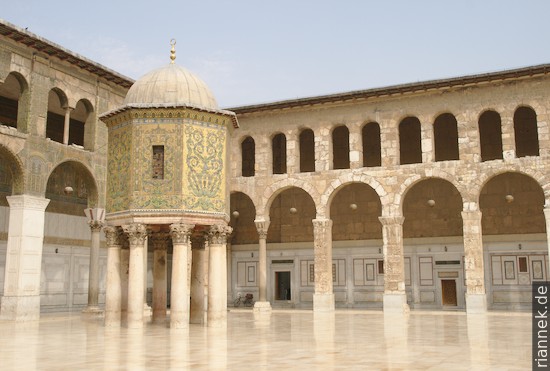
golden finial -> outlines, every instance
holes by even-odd
[[[176,41],[175,39],[171,39],[170,41],[171,49],[170,55],[171,63],[174,64],[175,62],[176,57],[176,53],[175,49]]]

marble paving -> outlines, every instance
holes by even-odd
[[[270,314],[255,314],[250,310],[233,310],[228,313],[227,328],[219,329],[192,325],[186,330],[170,330],[167,326],[149,323],[141,330],[104,328],[101,319],[83,320],[79,314],[43,314],[39,322],[29,323],[0,322],[0,370],[304,370],[531,370],[531,318],[529,313],[490,313],[486,315],[467,315],[462,312],[412,312],[407,316],[393,317],[377,311],[337,311],[333,314],[315,314],[310,311],[274,311]]]

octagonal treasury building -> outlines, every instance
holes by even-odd
[[[139,326],[145,314],[144,301],[151,307],[154,320],[164,321],[169,307],[172,327],[185,327],[187,322],[219,324],[238,297],[253,294],[257,311],[279,308],[312,308],[316,311],[330,311],[336,308],[382,308],[386,311],[405,311],[410,308],[453,309],[477,312],[489,309],[518,310],[530,308],[531,282],[548,280],[549,165],[550,64],[512,70],[248,106],[220,109],[208,87],[198,77],[172,63],[135,81],[16,26],[0,20],[0,319],[35,320],[41,312],[105,308],[106,323],[115,324],[127,314],[129,326]],[[106,221],[93,219],[104,211]]]

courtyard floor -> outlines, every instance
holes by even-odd
[[[337,310],[333,315],[315,314],[311,311],[275,310],[270,314],[255,314],[250,310],[231,310],[228,314],[227,329],[220,329],[191,325],[187,330],[171,330],[166,326],[149,323],[141,330],[104,328],[101,319],[82,319],[79,313],[43,314],[39,322],[29,323],[0,322],[0,370],[7,370],[270,370],[531,370],[531,313],[489,313],[485,315],[467,315],[463,312],[431,312],[413,311],[407,316],[392,317],[378,311]]]

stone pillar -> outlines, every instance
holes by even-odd
[[[229,236],[227,242],[226,246],[227,252],[226,250],[227,262],[227,290],[228,306],[232,301],[233,296],[232,283],[232,236]]]
[[[147,233],[145,238],[143,252],[143,257],[144,273],[143,278],[144,282],[143,289],[144,290],[143,297],[143,312],[144,318],[148,318],[152,316],[152,308],[148,305],[147,301],[148,283],[148,235],[152,232],[148,228]]]
[[[350,155],[349,153],[350,161],[350,168],[353,169],[363,167],[363,157],[362,138],[362,134],[361,132],[362,126],[358,125],[354,125],[349,128],[349,137]]]
[[[144,272],[144,258],[143,260],[144,249],[147,233],[146,227],[142,224],[135,223],[128,225],[124,225],[123,230],[128,236],[130,247],[128,286],[128,328],[139,328],[143,327],[144,282],[143,278]]]
[[[267,242],[266,244],[268,230],[270,222],[262,219],[257,219],[255,222],[259,237],[259,258],[258,271],[259,297],[254,306],[254,311],[270,311],[271,307],[270,303],[267,299]]]
[[[297,132],[293,130],[291,133],[287,133],[287,149],[286,153],[287,159],[287,173],[292,174],[299,173],[299,158],[300,160],[299,146]]]
[[[547,245],[548,255],[550,258],[550,200],[546,200],[545,205],[543,211],[544,211],[546,226]],[[549,263],[548,260],[547,263]]]
[[[9,224],[5,269],[4,288],[0,311],[0,319],[18,321],[38,320],[40,316],[40,286],[45,213],[49,200],[44,198],[26,195],[6,196],[10,207]]]
[[[226,257],[226,246],[227,236],[232,232],[232,228],[226,225],[212,225],[208,233],[209,239],[209,257],[208,298],[207,321],[209,327],[225,327],[227,319],[227,290]]]
[[[383,247],[384,263],[385,267],[383,304],[384,312],[391,313],[407,313],[409,310],[405,291],[404,262],[403,237],[403,227],[404,217],[398,216],[394,217],[378,217],[382,224],[383,238]]]
[[[474,211],[462,211],[463,224],[466,286],[466,309],[467,313],[485,313],[487,308],[486,296],[484,282],[484,272],[483,249],[481,219],[482,215],[481,211],[474,210]]]
[[[65,109],[64,125],[63,144],[68,144],[69,138],[70,117],[70,114],[73,108],[66,106]]]
[[[513,115],[513,111],[506,111],[501,113],[501,122],[503,154],[503,159],[507,161],[512,160],[516,158],[515,131],[514,128]]]
[[[191,291],[190,316],[190,323],[195,324],[206,324],[207,302],[208,266],[208,250],[205,245],[206,245],[204,236],[192,237],[192,243],[193,247],[192,252],[193,257],[192,258]]]
[[[172,270],[171,293],[170,328],[187,328],[189,324],[189,316],[190,294],[188,290],[188,251],[190,243],[190,237],[193,231],[194,225],[190,224],[172,224],[170,227],[173,245]]]
[[[150,238],[153,246],[153,287],[152,310],[152,320],[156,323],[163,323],[166,321],[167,313],[167,246],[169,235],[167,232],[155,232],[157,233],[152,233]]]
[[[332,220],[328,219],[313,219],[314,235],[314,262],[315,266],[314,270],[315,290],[313,297],[313,308],[314,312],[325,312],[334,311],[334,300],[332,270]]]
[[[103,227],[103,222],[98,220],[92,220],[88,222],[91,230],[91,241],[90,258],[89,271],[88,294],[88,305],[86,309],[84,309],[83,313],[94,315],[101,314],[98,303],[99,291],[99,280],[100,282],[99,272],[100,232]]]
[[[107,242],[107,263],[106,286],[105,317],[105,326],[110,327],[115,327],[120,326],[122,301],[121,294],[121,249],[120,232],[117,227],[109,226],[105,226],[104,231]]]

